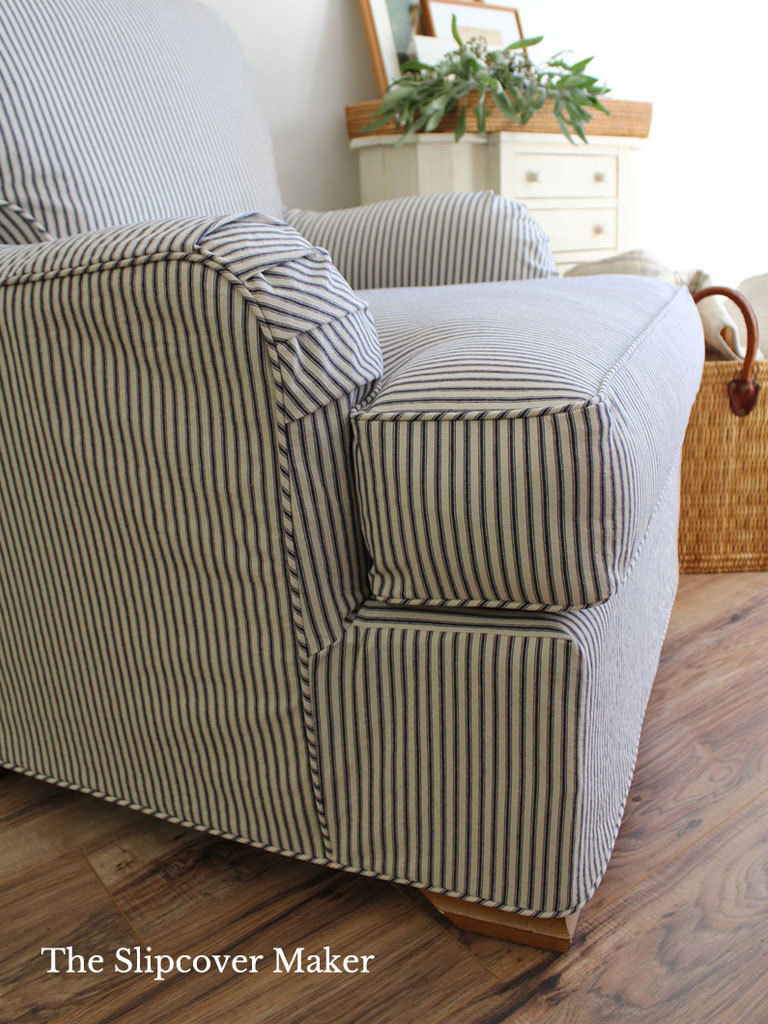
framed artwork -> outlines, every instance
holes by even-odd
[[[455,47],[451,29],[452,17],[456,16],[460,36],[464,40],[474,37],[484,38],[491,49],[500,49],[520,39],[524,38],[519,13],[515,8],[470,0],[424,0],[423,19],[425,34],[446,41],[446,52]]]
[[[417,59],[428,64],[436,63],[457,46],[451,30],[452,16],[456,15],[460,34],[463,39],[479,36],[485,38],[491,48],[501,48],[523,37],[519,13],[515,8],[486,3],[481,0],[358,0],[371,56],[377,87],[382,95],[390,84],[402,75],[401,66],[406,60]]]
[[[417,58],[415,35],[426,34],[424,0],[358,0],[372,60],[378,90],[383,94],[389,84],[401,76],[401,65],[404,61]]]

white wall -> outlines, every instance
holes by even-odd
[[[251,65],[259,99],[272,130],[281,185],[286,205],[325,209],[357,204],[359,195],[356,160],[349,151],[344,118],[345,105],[377,97],[377,93],[357,0],[204,0],[236,29]]]
[[[612,88],[616,98],[651,100],[654,105],[653,127],[643,162],[643,243],[676,268],[705,267],[722,283],[735,284],[744,277],[768,271],[768,118],[765,102],[767,9],[759,0],[646,0],[641,5],[623,0],[517,0],[526,33],[546,36],[536,55],[541,59],[568,47],[579,57],[597,54],[593,68]],[[376,96],[356,0],[205,0],[235,27],[250,59],[262,104],[274,132],[279,173],[287,204],[323,208],[351,205],[358,201],[356,166],[348,151],[343,117],[344,105]]]

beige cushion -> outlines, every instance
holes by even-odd
[[[768,273],[748,278],[739,284],[738,289],[749,301],[753,307],[757,316],[760,335],[763,341],[763,348],[765,348],[765,341],[768,337]],[[744,328],[740,326],[740,332],[744,336]]]

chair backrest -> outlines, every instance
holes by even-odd
[[[257,212],[283,217],[269,132],[255,102],[252,85],[236,39],[211,9],[188,0],[0,0],[0,244],[32,242],[121,224],[194,215]]]

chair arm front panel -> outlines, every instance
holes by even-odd
[[[330,832],[338,863],[519,912],[549,916],[573,913],[590,898],[605,870],[626,803],[644,712],[677,585],[677,534],[679,463],[677,459],[642,547],[620,589],[606,603],[583,610],[539,614],[394,607],[371,601],[364,603],[342,641],[318,654],[312,663],[319,722],[320,757]]]
[[[381,362],[375,332],[364,307],[323,254],[283,224],[264,217],[197,219],[138,225],[0,253],[0,628],[2,632],[0,762],[184,822],[302,856],[325,856],[320,799],[312,780],[312,711],[307,700],[306,649],[334,630],[365,593],[364,551],[356,528],[349,472],[349,409],[374,387]],[[320,561],[324,584],[311,594],[302,586]],[[317,526],[317,516],[343,527]]]
[[[490,191],[478,193],[450,193],[392,199],[364,206],[328,212],[288,210],[285,217],[307,240],[329,251],[336,265],[355,290],[499,281],[552,276],[557,273],[546,234],[524,205],[505,199]]]

